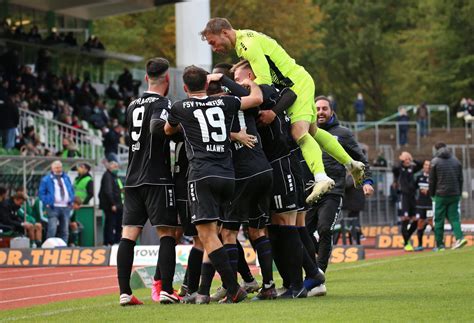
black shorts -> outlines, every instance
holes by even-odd
[[[303,174],[303,170],[300,161],[300,155],[301,153],[299,149],[291,153],[290,159],[291,167],[291,171],[295,179],[295,183],[297,196],[297,200],[296,202],[298,211],[302,211],[306,210],[306,204],[305,199],[306,201],[305,190],[305,184]]]
[[[177,199],[176,201],[179,223],[183,229],[183,235],[193,237],[198,235],[195,225],[191,223],[190,213],[189,208],[189,202],[186,200],[179,200]]]
[[[178,222],[174,192],[174,185],[171,184],[167,185],[144,185],[136,187],[125,187],[125,196],[123,216],[123,226],[136,226],[143,227],[148,219],[149,219],[152,226],[166,226],[179,227]]]
[[[272,195],[273,179],[273,174],[272,170],[268,170],[248,178],[235,180],[235,189],[232,201],[222,220],[224,228],[237,231],[242,223],[249,223],[250,227],[255,227],[250,224],[259,225],[255,228],[260,228],[260,223],[264,223],[262,227],[267,223],[270,213],[270,200]]]
[[[187,177],[185,173],[175,173],[174,176],[173,180],[175,185],[175,194],[176,200],[186,200],[188,199],[187,186]]]
[[[297,195],[295,178],[292,173],[291,169],[290,158],[288,157],[284,157],[270,162],[273,169],[273,189],[270,207],[271,211],[275,213],[281,213],[298,210],[297,201],[298,196]]]
[[[416,214],[416,202],[415,195],[412,196],[407,194],[402,194],[400,195],[399,208],[399,216],[403,216],[414,217]]]
[[[222,218],[229,206],[233,196],[234,190],[234,179],[215,177],[208,177],[201,179],[188,182],[188,199],[190,203],[191,219],[191,223],[196,224],[203,222],[217,221]]]
[[[424,220],[428,218],[428,211],[431,211],[431,208],[424,208],[416,207],[416,218],[418,219],[422,219]]]

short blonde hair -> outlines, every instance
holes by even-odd
[[[233,65],[233,66],[230,70],[231,73],[235,73],[236,70],[240,68],[247,69],[248,69],[252,70],[251,66],[248,60],[242,60],[237,63]]]

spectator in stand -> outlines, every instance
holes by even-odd
[[[75,47],[77,46],[77,41],[75,37],[74,36],[73,32],[69,32],[64,39],[64,43],[68,45],[68,46]]]
[[[48,73],[50,69],[51,61],[51,55],[47,49],[43,48],[41,48],[38,52],[35,68],[36,73],[41,77],[42,73],[44,75]]]
[[[414,251],[414,249],[411,243],[410,238],[417,228],[416,207],[416,197],[415,199],[417,188],[415,178],[415,174],[422,169],[423,165],[421,162],[414,160],[409,152],[404,151],[399,155],[400,162],[399,166],[393,167],[394,183],[400,193],[399,209],[400,211],[399,215],[401,224],[401,230],[404,241],[404,250],[409,252]]]
[[[42,238],[42,227],[40,223],[32,223],[27,221],[32,219],[31,218],[25,219],[24,212],[22,215],[18,213],[22,205],[26,200],[26,196],[22,193],[16,194],[11,198],[2,202],[0,205],[0,226],[5,229],[9,229],[9,230],[19,234],[26,234],[30,240],[32,247],[36,247],[39,244],[41,244]]]
[[[35,132],[35,130],[34,126],[27,126],[29,127],[25,127],[25,131],[20,141],[19,148],[21,155],[26,156],[38,156],[42,155],[42,150],[41,143],[38,136]]]
[[[104,245],[112,245],[120,242],[122,227],[123,201],[123,184],[121,180],[118,176],[119,166],[117,162],[112,161],[108,165],[107,171],[104,174],[101,181],[101,185],[99,195],[100,203],[99,207],[104,211],[105,218],[104,229]]]
[[[419,125],[420,129],[420,137],[424,137],[428,135],[428,119],[429,113],[428,108],[426,104],[426,102],[423,102],[418,108],[416,112],[417,121]]]
[[[356,100],[354,103],[354,107],[356,114],[356,121],[359,122],[365,122],[365,104],[362,93],[358,93],[357,96]]]
[[[77,158],[81,157],[77,147],[72,138],[68,137],[64,137],[62,143],[63,147],[63,151],[59,154],[62,158]]]
[[[118,100],[115,105],[113,109],[110,111],[110,115],[112,119],[113,118],[117,120],[120,125],[125,126],[126,122],[126,107],[123,100]]]
[[[383,151],[382,149],[378,151],[378,155],[376,159],[373,164],[374,166],[379,167],[387,167],[388,165],[386,158],[385,159]]]
[[[119,85],[119,90],[125,100],[133,96],[133,77],[128,68],[124,68],[124,72],[120,75],[117,81],[118,87]]]
[[[44,42],[47,45],[54,45],[59,44],[62,42],[60,37],[57,31],[57,27],[53,27],[50,32],[50,33]]]
[[[0,137],[2,140],[3,144],[2,144],[5,149],[13,149],[15,146],[16,133],[19,122],[19,97],[18,93],[12,92],[8,97],[6,101],[0,104]]]
[[[401,108],[399,111],[399,116],[397,117],[399,132],[399,145],[402,146],[407,146],[408,144],[408,133],[409,127],[408,122],[410,121],[407,112],[405,108]]]
[[[19,25],[21,26],[17,26],[14,33],[14,39],[21,41],[23,41],[27,40],[27,35],[24,31],[23,26]]]
[[[107,161],[111,162],[112,161],[119,162],[118,157],[118,147],[122,135],[123,129],[120,124],[116,123],[112,128],[108,129],[108,132],[104,135],[103,144]]]
[[[2,64],[6,77],[6,79],[10,79],[16,77],[17,74],[18,76],[20,63],[19,52],[15,49],[10,49],[0,57],[0,64]]]
[[[121,94],[118,91],[114,86],[114,81],[112,80],[110,80],[107,88],[105,91],[106,96],[111,99],[114,100],[121,100],[122,98]]]
[[[78,176],[75,178],[73,187],[74,187],[75,196],[80,199],[80,204],[85,205],[89,205],[90,202],[94,195],[94,185],[92,177],[90,173],[91,167],[88,163],[80,163],[77,167]]]
[[[67,174],[63,172],[63,167],[61,162],[58,160],[51,163],[51,172],[42,178],[39,189],[39,196],[45,208],[48,218],[47,238],[56,237],[56,233],[66,243],[68,242],[69,234],[69,222],[71,214],[71,209],[75,196],[72,184]]]
[[[90,116],[89,121],[96,129],[102,129],[106,127],[108,125],[109,119],[108,113],[105,104],[102,100],[96,100],[92,115]]]
[[[30,30],[30,31],[27,36],[27,41],[33,43],[41,43],[42,39],[41,35],[39,33],[38,28],[35,24]]]
[[[104,50],[105,50],[105,46],[102,43],[97,36],[92,36],[91,49]]]
[[[29,89],[36,90],[37,84],[38,84],[37,80],[33,74],[32,72],[32,68],[30,66],[26,65],[22,67],[21,72],[21,83],[25,85],[26,89]]]
[[[461,209],[460,200],[463,193],[462,189],[463,183],[463,173],[461,163],[452,154],[444,142],[438,142],[434,147],[436,151],[435,156],[431,162],[431,168],[429,176],[429,191],[433,200],[434,224],[434,228],[436,243],[436,247],[433,251],[440,251],[445,249],[444,240],[444,226],[446,218],[451,225],[456,241],[451,249],[457,249],[462,247],[468,243],[464,237],[461,228],[460,211]]]

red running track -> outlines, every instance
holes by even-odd
[[[36,268],[0,268],[0,310],[12,309],[72,299],[85,298],[95,296],[110,294],[118,294],[118,287],[116,275],[116,267],[40,267]],[[366,259],[371,259],[395,256],[403,254],[404,250],[382,249],[371,249],[366,247]],[[254,272],[257,268],[252,268]]]

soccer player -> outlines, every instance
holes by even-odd
[[[329,176],[335,180],[336,186],[330,191],[325,194],[314,206],[314,212],[308,213],[307,222],[307,227],[311,236],[317,230],[319,237],[319,242],[317,251],[319,268],[326,272],[330,258],[332,249],[332,243],[333,229],[341,210],[346,181],[346,173],[344,167],[326,153],[323,153],[323,158],[324,164]],[[324,96],[319,96],[315,98],[315,103],[318,113],[318,126],[333,135],[350,155],[354,159],[364,163],[366,172],[363,181],[363,191],[366,196],[372,195],[373,191],[371,175],[367,159],[359,146],[350,130],[341,126],[331,106],[329,99]],[[307,296],[311,296],[325,292],[325,285],[310,291]]]
[[[188,193],[190,200],[191,222],[195,224],[201,241],[205,250],[204,266],[206,258],[206,254],[215,269],[220,275],[223,282],[227,288],[227,295],[222,302],[229,303],[236,303],[245,299],[247,295],[244,289],[240,288],[231,266],[228,255],[217,235],[217,221],[222,217],[232,198],[234,190],[234,172],[230,149],[230,133],[231,125],[238,110],[257,106],[262,102],[261,92],[257,85],[249,82],[251,89],[250,95],[240,99],[233,96],[208,97],[206,91],[208,84],[206,70],[193,66],[188,66],[183,73],[184,89],[188,96],[186,100],[176,102],[172,107],[170,116],[165,126],[165,132],[169,135],[176,133],[179,125],[185,135],[186,151],[190,165],[190,169],[188,177]],[[208,289],[207,295],[199,293],[195,303],[209,303],[210,298]]]
[[[159,295],[155,300],[161,303],[176,303],[181,300],[173,289],[172,283],[175,269],[175,229],[178,225],[170,166],[170,143],[163,130],[166,121],[170,110],[171,102],[165,97],[169,87],[169,62],[163,58],[152,58],[147,62],[145,79],[148,84],[148,90],[139,98],[131,102],[127,110],[127,122],[129,129],[130,140],[129,160],[125,183],[125,194],[122,237],[119,246],[117,256],[117,268],[120,291],[120,305],[143,305],[132,293],[129,282],[133,263],[135,242],[147,220],[150,220],[152,226],[156,227],[160,238],[159,262],[157,272],[162,277],[155,277],[156,281],[161,281],[162,286],[155,286],[160,290]]]
[[[352,160],[333,137],[325,131],[317,129],[316,120],[316,113],[313,100],[315,89],[314,81],[307,71],[301,66],[297,64],[275,40],[263,34],[250,30],[235,30],[226,18],[213,18],[207,24],[201,35],[202,39],[208,42],[214,52],[226,54],[234,49],[238,56],[249,61],[256,77],[255,82],[259,84],[274,84],[280,88],[288,87],[296,93],[297,99],[287,111],[292,124],[290,133],[301,148],[304,157],[315,178],[315,184],[312,192],[307,199],[308,204],[314,203],[317,199],[334,186],[334,181],[325,174],[320,146],[349,170],[354,177],[354,181],[358,184],[363,179],[363,164]]]
[[[433,227],[432,219],[432,215],[428,217],[428,213],[431,213],[432,207],[432,200],[429,194],[429,178],[430,166],[431,162],[429,160],[425,160],[423,163],[422,173],[416,177],[417,194],[416,203],[416,218],[418,219],[417,230],[418,245],[415,249],[415,251],[423,251],[423,239],[424,231],[429,223]]]
[[[410,153],[404,151],[399,155],[400,165],[393,167],[394,180],[400,192],[399,214],[401,225],[401,230],[404,241],[404,250],[410,252],[415,251],[410,241],[412,234],[417,230],[416,207],[416,191],[415,174],[422,169],[422,163],[413,159]]]
[[[281,296],[287,298],[298,298],[306,296],[306,290],[303,285],[302,270],[304,251],[296,225],[296,219],[298,207],[297,198],[296,181],[291,169],[290,150],[290,144],[292,140],[289,136],[289,120],[286,114],[286,109],[295,99],[294,93],[288,89],[283,90],[280,94],[271,86],[265,84],[260,86],[264,95],[264,101],[260,108],[261,117],[267,111],[271,110],[276,116],[268,126],[264,126],[267,120],[258,119],[261,125],[258,129],[262,142],[264,151],[273,169],[274,182],[271,202],[272,220],[272,225],[268,226],[269,237],[271,242],[275,262],[284,281],[285,290]],[[243,60],[234,66],[235,81],[240,83],[256,78],[248,61]],[[227,77],[222,77],[223,85],[229,88],[234,94],[237,90],[229,81]],[[315,269],[314,273],[324,280],[324,276]]]

